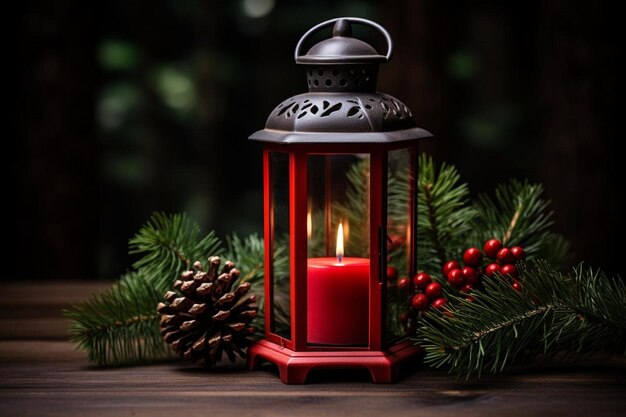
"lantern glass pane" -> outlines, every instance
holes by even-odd
[[[387,303],[387,331],[389,339],[394,339],[408,334],[411,326],[410,303],[412,283],[413,268],[411,256],[414,252],[411,250],[413,229],[412,222],[414,206],[414,180],[413,153],[410,148],[388,151],[387,197],[387,276],[388,280]]]
[[[271,283],[271,298],[270,331],[286,339],[291,339],[290,310],[291,299],[290,301],[289,250],[290,246],[289,207],[289,154],[280,152],[271,152],[270,157],[271,183],[271,200],[270,221],[272,256]]]
[[[344,346],[368,346],[369,308],[369,285],[370,273],[369,246],[370,158],[368,154],[343,154],[321,155],[308,155],[307,163],[308,193],[307,228],[307,255],[308,259],[307,278],[307,337],[309,345]]]

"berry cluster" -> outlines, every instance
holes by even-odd
[[[485,253],[491,260],[496,261],[490,263],[486,266],[485,273],[488,277],[492,277],[497,272],[504,276],[509,276],[512,280],[512,287],[519,292],[521,290],[521,286],[518,280],[519,274],[515,262],[523,261],[525,259],[526,255],[522,247],[516,246],[510,248],[504,247],[500,241],[496,239],[490,239],[485,243],[484,248]]]
[[[425,272],[420,272],[413,277],[413,284],[416,292],[411,299],[411,307],[416,311],[425,311],[431,306],[437,309],[439,309],[446,304],[446,300],[442,295],[442,286],[438,282],[434,282],[429,274]]]
[[[397,290],[402,294],[406,294],[409,292],[411,283],[410,279],[406,276],[398,277],[398,270],[392,266],[387,266],[387,283],[388,287],[393,286],[393,283],[396,282]]]
[[[486,259],[481,250],[475,247],[468,248],[463,255],[463,267],[457,260],[450,260],[444,264],[442,271],[444,277],[450,285],[465,293],[469,293],[474,289],[480,288],[481,284],[481,280],[483,276],[492,277],[497,272],[512,279],[512,284],[513,288],[519,291],[521,287],[517,279],[519,275],[514,262],[525,260],[525,253],[522,247],[516,246],[511,248],[503,247],[501,242],[496,239],[490,239],[484,245],[483,249]]]

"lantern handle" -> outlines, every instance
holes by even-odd
[[[303,44],[306,39],[319,30],[337,22],[341,20],[349,22],[356,23],[375,28],[384,36],[387,46],[387,51],[385,55],[385,62],[389,61],[393,52],[393,43],[390,35],[385,28],[377,23],[367,19],[355,17],[343,17],[339,18],[334,18],[318,24],[310,29],[301,37],[296,46],[294,56],[296,62],[298,62],[301,55],[300,51]]]

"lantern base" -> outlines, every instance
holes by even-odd
[[[263,359],[278,366],[280,381],[286,384],[304,384],[310,370],[314,369],[353,368],[366,368],[370,373],[374,383],[391,383],[398,380],[400,367],[417,358],[423,353],[423,349],[414,345],[411,341],[407,340],[391,347],[385,351],[353,350],[329,351],[294,351],[265,340],[260,340],[248,348],[248,369],[253,370],[259,366]]]

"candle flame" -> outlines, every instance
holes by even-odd
[[[307,213],[307,235],[308,239],[311,239],[312,235],[312,216],[311,211],[310,209]]]
[[[338,262],[339,263],[341,263],[344,255],[344,244],[343,231],[343,227],[341,223],[339,223],[337,235],[336,254]]]

